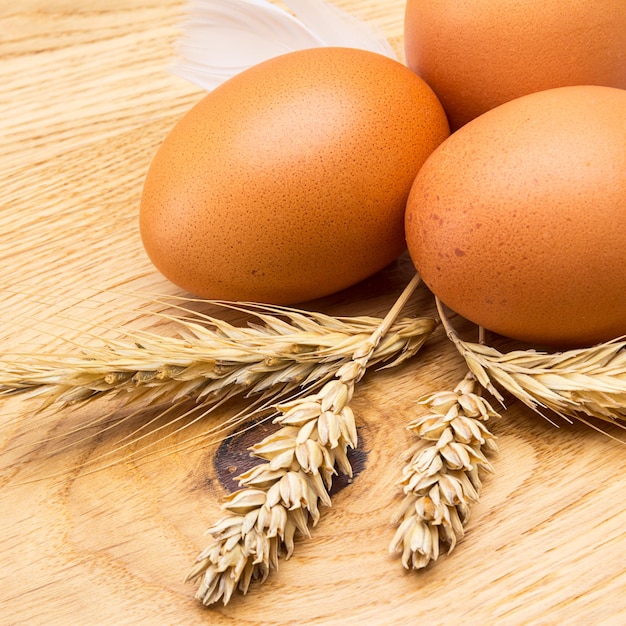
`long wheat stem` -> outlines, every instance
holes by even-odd
[[[265,581],[271,569],[278,567],[279,556],[292,556],[295,536],[310,536],[310,526],[315,526],[320,518],[319,507],[332,504],[329,493],[336,470],[351,476],[352,470],[346,451],[357,446],[357,432],[353,413],[349,405],[356,383],[361,379],[380,342],[419,283],[419,277],[415,276],[376,330],[355,349],[351,360],[340,367],[333,380],[326,383],[318,393],[283,403],[276,408],[281,412],[275,420],[282,428],[251,448],[252,453],[265,461],[238,477],[242,488],[229,496],[224,504],[225,516],[209,529],[214,541],[200,554],[187,580],[201,579],[196,596],[205,606],[220,601],[227,604],[235,590],[246,593],[252,580]]]

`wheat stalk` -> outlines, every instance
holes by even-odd
[[[617,339],[591,347],[551,353],[532,350],[519,350],[503,353],[490,346],[461,340],[450,324],[441,303],[437,300],[439,315],[448,336],[464,359],[477,381],[502,403],[503,398],[497,387],[503,388],[536,412],[543,415],[545,408],[566,419],[583,419],[587,416],[613,422],[626,419],[626,341]]]
[[[406,454],[407,461],[400,484],[405,495],[402,503],[392,521],[398,527],[389,549],[391,554],[402,554],[402,565],[408,569],[421,569],[437,559],[445,545],[449,554],[464,535],[464,528],[469,519],[470,505],[478,501],[481,485],[481,473],[494,471],[485,454],[495,453],[497,449],[494,438],[483,422],[499,415],[479,393],[473,375],[469,373],[452,392],[439,392],[418,400],[430,410],[409,424],[408,428],[420,439]]]
[[[351,360],[341,365],[333,380],[328,381],[317,393],[278,404],[279,415],[273,420],[282,428],[251,448],[252,453],[265,461],[238,477],[241,488],[229,496],[223,506],[226,515],[209,529],[214,542],[201,552],[187,580],[201,579],[196,596],[206,606],[221,601],[227,605],[235,590],[246,593],[252,580],[265,581],[271,569],[277,568],[279,556],[290,557],[294,549],[294,540],[297,535],[310,537],[310,526],[315,526],[320,518],[319,506],[331,506],[330,492],[334,473],[338,471],[351,476],[352,471],[346,450],[357,446],[357,432],[353,413],[349,405],[356,383],[362,378],[380,343],[420,280],[416,275],[375,331],[354,350]]]
[[[61,406],[85,402],[104,396],[116,396],[150,405],[193,398],[205,408],[241,393],[284,397],[300,387],[311,390],[329,380],[382,321],[374,317],[337,317],[285,308],[251,304],[237,306],[238,310],[253,316],[257,321],[245,327],[238,327],[211,316],[202,315],[198,321],[184,317],[165,316],[176,328],[179,336],[169,337],[143,331],[127,331],[121,340],[108,340],[100,346],[62,353],[46,354],[5,355],[0,363],[0,395],[20,393],[42,399],[42,407],[55,403]],[[372,353],[370,365],[382,363],[392,367],[415,355],[438,324],[431,318],[399,319]]]

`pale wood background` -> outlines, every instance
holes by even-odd
[[[466,538],[453,554],[422,573],[407,573],[386,551],[393,532],[388,522],[397,503],[394,485],[402,466],[400,454],[411,442],[404,425],[417,414],[414,402],[423,393],[452,387],[465,371],[452,346],[438,333],[418,359],[395,371],[369,373],[354,400],[367,465],[351,486],[340,492],[314,532],[265,584],[224,608],[203,609],[192,599],[195,587],[181,582],[205,541],[204,530],[217,516],[223,488],[216,480],[213,459],[218,444],[198,440],[186,450],[185,437],[203,434],[203,423],[161,445],[149,460],[131,450],[113,456],[113,465],[90,474],[89,461],[114,449],[128,431],[90,429],[84,441],[72,429],[112,408],[95,404],[82,411],[33,414],[33,403],[11,397],[0,404],[0,624],[330,624],[626,624],[626,553],[624,500],[626,447],[581,425],[552,425],[514,404],[495,428],[501,452],[494,460],[496,475],[486,481],[482,501],[474,509]],[[138,236],[137,213],[142,181],[154,150],[177,119],[203,94],[168,71],[183,5],[173,0],[19,0],[0,7],[0,352],[50,350],[64,338],[85,340],[92,323],[151,324],[141,312],[152,309],[137,292],[179,294],[147,262]],[[384,313],[412,273],[406,258],[367,283],[314,305],[332,313]],[[403,1],[344,0],[336,4],[380,25],[400,51]],[[430,297],[422,290],[412,309],[433,312]],[[140,426],[141,416],[129,428]]]

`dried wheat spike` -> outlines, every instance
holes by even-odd
[[[503,388],[538,414],[547,409],[566,419],[578,419],[584,421],[587,416],[613,422],[626,419],[626,340],[619,338],[590,347],[549,353],[528,349],[503,353],[490,346],[461,340],[451,326],[439,301],[437,302],[440,318],[448,336],[464,359],[468,367],[479,383],[501,402],[504,400],[497,387]]]
[[[349,405],[356,383],[362,378],[377,347],[411,294],[419,283],[419,277],[415,276],[376,330],[356,348],[350,360],[339,368],[334,379],[326,383],[319,392],[278,404],[279,415],[274,421],[282,426],[279,430],[251,448],[253,454],[266,461],[238,477],[242,488],[229,496],[223,507],[227,514],[210,529],[214,541],[199,556],[187,580],[201,579],[196,596],[205,606],[221,601],[227,605],[236,589],[245,594],[252,580],[265,581],[271,569],[277,568],[279,556],[291,557],[296,535],[310,537],[310,527],[316,525],[320,517],[319,507],[332,504],[329,493],[334,475],[339,471],[351,477],[352,470],[346,451],[357,446],[357,432],[353,413]]]
[[[238,309],[253,316],[255,322],[246,327],[238,327],[213,317],[197,314],[197,319],[190,319],[191,311],[180,317],[164,316],[178,335],[173,337],[143,331],[121,330],[122,339],[102,341],[102,345],[86,347],[80,351],[72,349],[66,353],[6,355],[0,356],[0,396],[19,393],[40,398],[44,407],[54,403],[59,406],[84,402],[107,395],[152,405],[193,397],[206,407],[237,394],[272,394],[292,392],[299,387],[318,388],[333,376],[342,363],[349,361],[355,349],[368,339],[381,323],[381,319],[365,316],[336,318],[318,313],[265,305],[235,305]],[[396,365],[415,354],[437,326],[436,320],[429,318],[411,318],[397,321],[377,347],[369,365],[383,363],[388,367]]]
[[[409,452],[400,484],[405,495],[402,503],[392,522],[399,526],[390,545],[390,554],[402,554],[402,565],[408,569],[421,569],[438,558],[444,545],[450,553],[464,534],[464,528],[469,518],[470,505],[478,501],[481,484],[480,473],[494,471],[485,454],[497,452],[494,438],[483,422],[499,415],[477,391],[474,377],[469,373],[452,392],[439,392],[419,400],[430,409],[427,414],[411,422],[408,427],[420,440]]]
[[[283,427],[251,448],[252,452],[265,461],[238,477],[242,488],[229,496],[223,507],[227,514],[208,530],[215,541],[200,554],[187,580],[202,577],[196,596],[206,606],[220,600],[227,604],[236,588],[245,594],[252,580],[264,581],[272,568],[278,568],[278,556],[292,556],[295,535],[310,536],[309,528],[316,525],[320,517],[319,506],[331,506],[329,493],[334,475],[338,470],[350,476],[353,472],[346,451],[357,446],[357,433],[353,415],[348,403],[352,394],[352,383],[341,379],[349,364],[338,373],[339,378],[326,383],[319,393],[277,406],[281,413],[274,421]]]

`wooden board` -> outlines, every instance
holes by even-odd
[[[338,494],[313,533],[262,587],[256,585],[225,607],[203,608],[193,599],[194,586],[182,582],[195,557],[208,540],[204,530],[216,519],[225,489],[216,476],[214,458],[219,444],[202,439],[207,424],[198,424],[151,447],[154,454],[144,459],[138,445],[111,455],[112,464],[92,473],[90,461],[113,450],[148,418],[142,415],[107,431],[108,418],[79,435],[75,427],[106,414],[112,406],[93,404],[82,410],[34,414],[34,402],[11,398],[0,402],[0,624],[100,624],[363,624],[617,624],[626,622],[626,550],[623,496],[626,455],[624,446],[586,427],[560,423],[558,428],[514,403],[494,427],[500,450],[460,546],[425,571],[408,573],[386,550],[394,532],[389,520],[399,501],[395,485],[402,468],[401,454],[412,442],[405,425],[418,414],[415,400],[425,393],[452,388],[464,374],[464,364],[440,331],[420,355],[398,369],[368,373],[354,398],[365,465],[355,480]],[[140,294],[183,295],[158,274],[143,252],[136,225],[142,181],[154,151],[174,122],[202,95],[198,89],[168,72],[183,5],[173,0],[24,0],[2,3],[0,17],[0,351],[44,352],[66,340],[87,341],[91,326],[108,323],[122,327],[154,324],[148,313],[157,309]],[[373,279],[314,305],[326,313],[383,315],[413,273],[406,257]],[[403,1],[345,0],[336,4],[378,24],[401,51]],[[411,304],[412,312],[434,313],[430,295],[422,289]]]

